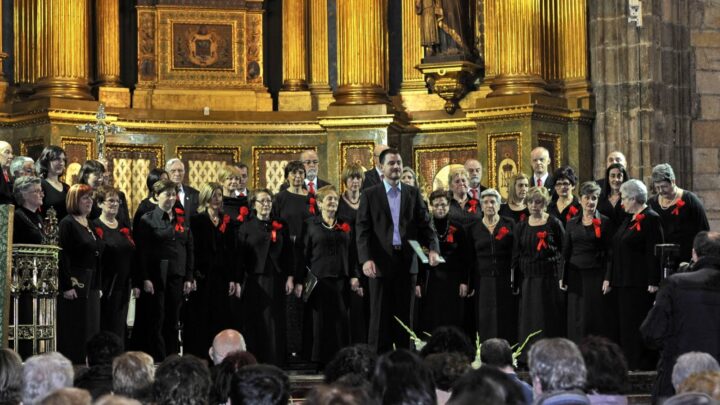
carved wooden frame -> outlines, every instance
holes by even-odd
[[[283,145],[281,146],[253,146],[252,151],[253,184],[253,188],[260,188],[260,166],[259,164],[260,158],[263,154],[274,153],[300,153],[306,150],[313,150],[317,152],[317,146],[303,146]]]
[[[517,153],[518,158],[517,167],[518,172],[522,172],[522,145],[523,147],[522,138],[522,134],[519,132],[515,132],[511,133],[506,133],[492,134],[488,136],[488,169],[487,167],[489,187],[496,188],[498,187],[497,170],[498,159],[497,152],[497,143],[503,141],[512,141],[516,143]]]
[[[428,194],[432,191],[434,178],[438,173],[434,173],[430,179],[425,178],[424,173],[421,173],[419,162],[421,161],[423,153],[440,152],[469,151],[474,151],[477,155],[477,144],[473,143],[457,143],[453,144],[422,145],[414,148],[413,153],[413,164],[412,166],[418,177],[423,176],[424,184],[420,184],[418,178],[418,185]]]

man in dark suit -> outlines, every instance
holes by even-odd
[[[533,174],[530,186],[546,187],[552,196],[554,192],[554,180],[548,171],[551,161],[548,150],[544,147],[538,146],[531,151],[531,165],[533,170]]]
[[[468,196],[479,201],[481,192],[488,188],[481,184],[483,169],[481,164],[478,160],[474,159],[469,159],[464,163],[464,167],[468,174],[469,182]]]
[[[169,175],[169,179],[178,186],[177,199],[175,205],[176,208],[182,208],[185,212],[185,218],[189,221],[190,217],[197,213],[199,202],[199,192],[192,187],[183,183],[185,176],[185,167],[183,162],[177,158],[173,158],[167,161],[165,168]]]
[[[382,183],[366,189],[361,195],[356,224],[357,245],[359,261],[363,267],[363,272],[369,279],[370,301],[370,320],[368,343],[380,353],[393,348],[393,344],[402,347],[409,347],[409,336],[395,319],[396,317],[412,328],[411,318],[418,267],[417,256],[409,244],[409,240],[417,240],[424,245],[429,247],[429,261],[431,266],[437,266],[439,257],[439,245],[437,235],[432,227],[428,210],[418,189],[400,182],[403,165],[399,152],[394,149],[387,149],[381,153],[379,158],[382,166],[384,178]]]
[[[310,149],[302,152],[300,156],[300,160],[305,168],[306,177],[305,178],[303,187],[311,194],[315,194],[319,188],[321,188],[330,184],[328,182],[318,177],[319,167],[319,159],[316,151]],[[284,182],[281,186],[280,190],[283,191],[289,187],[288,183]]]
[[[389,149],[389,145],[379,144],[374,147],[374,157],[373,159],[375,166],[364,173],[364,180],[362,186],[363,191],[370,187],[381,183],[383,174],[382,173],[382,166],[379,159],[380,154],[385,150]]]

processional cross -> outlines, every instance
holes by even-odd
[[[95,133],[98,153],[98,160],[105,160],[104,151],[106,138],[106,134],[118,134],[123,132],[126,130],[112,123],[108,124],[106,122],[105,104],[100,104],[96,116],[96,123],[88,123],[76,126],[79,130],[90,133]]]

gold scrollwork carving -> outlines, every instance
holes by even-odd
[[[238,162],[240,157],[241,151],[241,147],[217,146],[177,146],[175,149],[175,154],[178,158],[182,160],[185,153],[195,152],[219,154],[217,153],[228,153],[232,154],[233,162]]]

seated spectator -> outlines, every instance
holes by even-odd
[[[436,388],[437,401],[438,405],[445,405],[450,396],[453,383],[466,373],[471,370],[471,365],[469,360],[465,355],[455,352],[450,353],[436,353],[428,355],[423,361],[431,371]]]
[[[152,386],[154,381],[155,369],[152,356],[143,352],[131,351],[117,356],[113,361],[112,365],[113,387],[113,392],[144,403],[149,402],[152,397]]]
[[[210,387],[210,373],[206,364],[197,357],[191,355],[181,356],[171,356],[165,359],[156,370],[153,386],[153,393],[156,405],[203,405],[208,404]]]
[[[24,382],[22,398],[23,405],[33,405],[40,404],[41,401],[52,392],[61,388],[72,387],[74,374],[73,366],[69,359],[57,352],[49,352],[30,357],[26,361],[23,367],[23,378]]]
[[[372,390],[375,396],[385,405],[403,404],[426,405],[433,405],[437,404],[437,398],[431,372],[418,356],[404,348],[386,353],[379,357],[372,380]]]
[[[685,393],[677,394],[667,399],[666,401],[662,402],[662,405],[717,405],[716,401],[715,401],[708,395],[703,393],[693,392],[689,392]]]
[[[365,381],[370,382],[376,364],[377,358],[376,353],[367,344],[357,344],[342,348],[326,366],[324,370],[324,383],[330,384],[336,381],[345,375],[352,374],[362,377]]]
[[[21,403],[23,382],[22,371],[22,360],[14,351],[5,348],[0,350],[0,405],[17,405]]]
[[[688,352],[678,357],[672,370],[671,380],[673,387],[676,392],[679,392],[680,385],[689,377],[694,374],[709,371],[720,371],[720,366],[717,360],[709,354],[700,352]]]
[[[44,398],[40,403],[42,405],[91,405],[92,401],[91,394],[86,390],[77,388],[67,387],[56,390]]]
[[[523,394],[518,384],[513,381],[510,376],[494,367],[484,366],[477,370],[473,370],[467,373],[457,381],[453,387],[452,394],[447,405],[496,405],[500,404],[511,405],[521,405],[525,403]]]
[[[245,351],[247,350],[244,338],[240,332],[232,329],[227,329],[220,332],[214,337],[212,345],[209,350],[209,355],[212,360],[214,365],[219,365],[228,353],[239,351]]]
[[[625,405],[629,402],[624,394],[627,388],[628,367],[622,351],[618,345],[604,337],[588,336],[581,340],[579,348],[584,360],[587,372],[587,379],[585,390],[592,404],[610,404]]]
[[[465,334],[457,328],[452,326],[444,326],[438,328],[433,331],[430,338],[420,352],[420,356],[424,358],[430,354],[434,353],[451,352],[457,352],[466,356],[470,361],[474,360],[475,352],[475,347]]]
[[[106,394],[101,397],[94,402],[94,405],[143,405],[137,400],[133,399],[120,395]]]
[[[119,355],[124,351],[122,339],[115,334],[107,331],[102,331],[93,336],[86,344],[86,363],[89,368],[78,374],[73,385],[78,388],[85,389],[89,391],[94,400],[105,394],[111,393],[113,388],[112,363],[114,358]]]
[[[541,339],[533,345],[529,352],[529,370],[533,385],[536,400],[535,404],[551,405],[558,404],[568,405],[573,404],[590,404],[590,401],[582,391],[586,382],[586,370],[583,358],[577,347],[572,341],[562,338]]]
[[[505,339],[494,338],[484,341],[481,345],[481,365],[486,366],[493,367],[508,375],[519,387],[522,391],[525,400],[525,404],[532,404],[533,398],[533,394],[532,387],[518,377],[513,366],[512,350],[509,344]]]
[[[682,393],[691,392],[697,392],[706,394],[715,400],[720,402],[720,371],[709,371],[692,374],[682,382],[678,388],[678,392]]]
[[[307,396],[304,403],[307,405],[373,405],[380,404],[370,394],[368,389],[364,389],[359,387],[352,387],[338,384],[328,385],[323,384],[315,387]]]
[[[223,404],[227,403],[230,391],[232,378],[235,373],[243,367],[257,364],[257,360],[250,352],[244,351],[236,351],[225,356],[224,360],[212,370],[212,384],[210,398],[210,404]]]
[[[241,368],[232,378],[230,394],[230,403],[233,405],[287,405],[290,397],[290,385],[288,376],[284,371],[275,366],[271,365],[258,364]]]

